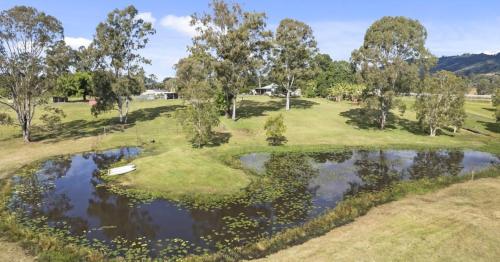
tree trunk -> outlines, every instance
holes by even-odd
[[[123,102],[121,96],[118,96],[117,103],[117,108],[119,115],[119,122],[122,123],[123,123],[123,116],[124,118],[123,111]]]
[[[381,104],[381,108],[380,125],[380,129],[384,129],[385,128],[387,113],[385,109],[385,102],[382,98]]]
[[[236,101],[237,97],[236,94],[233,98],[232,109],[232,120],[235,121],[236,121]]]
[[[382,110],[381,112],[380,125],[380,129],[384,129],[385,128],[386,118],[386,114],[385,110]]]
[[[287,111],[290,110],[290,90],[287,89],[286,100],[286,109]]]
[[[433,137],[437,134],[436,133],[437,128],[436,128],[431,125],[430,126],[430,136]]]
[[[129,105],[129,101],[128,96],[125,101],[125,108],[124,119],[124,123],[127,123],[128,117]]]
[[[458,129],[458,127],[457,126],[453,126],[453,133],[456,133]]]
[[[84,91],[83,96],[83,100],[84,102],[87,101],[86,97],[87,95]]]
[[[22,125],[22,129],[23,137],[25,143],[29,143],[30,141],[30,128],[28,123],[26,122],[25,121]]]
[[[232,103],[228,101],[232,101],[232,97],[228,94],[224,95],[226,96],[225,107],[225,115],[227,118],[231,118],[232,112],[231,114],[232,109],[231,105]]]

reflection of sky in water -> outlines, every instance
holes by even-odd
[[[242,155],[240,159],[242,164],[245,169],[248,169],[258,173],[263,173],[265,170],[265,166],[264,168],[265,162],[269,161],[270,155],[269,153],[249,153],[251,154]]]

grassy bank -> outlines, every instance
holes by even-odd
[[[352,261],[354,257],[358,261],[496,261],[500,255],[500,204],[500,178],[490,178],[458,184],[431,194],[412,196],[403,200],[374,208],[364,216],[350,224],[331,231],[323,236],[308,241],[301,245],[295,246],[272,255],[261,261]]]
[[[52,156],[92,150],[101,150],[122,146],[133,146],[138,145],[144,148],[144,153],[133,162],[137,165],[137,171],[120,177],[114,182],[131,189],[147,191],[159,196],[177,199],[185,195],[228,195],[233,194],[249,184],[252,179],[248,174],[225,163],[233,155],[258,151],[315,151],[337,149],[348,146],[352,147],[393,148],[399,147],[410,148],[468,148],[500,153],[500,139],[498,123],[494,122],[491,104],[483,102],[466,102],[466,110],[468,115],[465,127],[473,131],[464,130],[457,134],[447,132],[437,137],[431,138],[419,130],[415,118],[415,112],[410,109],[403,116],[393,115],[393,124],[383,131],[367,124],[358,106],[345,102],[338,103],[320,99],[297,99],[292,101],[292,111],[283,112],[284,100],[265,97],[245,97],[240,103],[238,114],[240,118],[236,122],[223,118],[218,131],[218,145],[197,149],[192,148],[172,117],[173,112],[182,105],[180,100],[137,101],[133,102],[128,125],[124,127],[117,125],[116,112],[110,112],[95,118],[91,116],[89,106],[83,103],[69,103],[57,105],[63,109],[68,116],[64,121],[64,128],[54,136],[35,132],[36,141],[28,145],[23,143],[16,128],[12,127],[0,127],[0,146],[2,150],[0,157],[0,177],[10,174],[17,168],[30,162]],[[281,147],[270,147],[266,144],[263,126],[267,116],[284,112],[287,129],[288,145]],[[410,97],[406,103],[412,104]]]

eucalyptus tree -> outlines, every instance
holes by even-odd
[[[419,90],[415,105],[418,120],[422,127],[428,128],[430,136],[435,136],[438,129],[448,126],[452,126],[455,132],[463,125],[465,114],[464,106],[465,100],[466,84],[464,80],[451,72],[445,71],[439,71],[431,77],[427,77],[423,82]]]
[[[138,13],[137,9],[133,6],[129,6],[121,10],[116,9],[108,14],[106,21],[100,23],[97,27],[93,42],[91,46],[95,53],[95,58],[98,62],[98,69],[110,72],[105,79],[112,77],[111,82],[106,81],[101,84],[96,84],[96,88],[105,88],[108,90],[94,90],[98,96],[97,103],[92,109],[92,113],[96,115],[104,111],[116,108],[119,113],[120,123],[126,123],[129,105],[133,95],[140,94],[144,87],[144,76],[142,68],[142,64],[150,64],[149,60],[140,55],[138,51],[146,47],[149,40],[149,36],[155,33],[151,23],[146,22],[142,19],[137,17]]]
[[[297,82],[302,79],[307,78],[313,74],[314,64],[314,58],[317,52],[317,44],[311,27],[303,22],[291,19],[283,19],[280,23],[276,31],[273,46],[273,56],[272,60],[273,66],[271,73],[273,79],[277,81],[286,91],[286,110],[290,110],[290,96],[292,92],[298,89]]]
[[[0,87],[0,103],[16,112],[17,122],[21,128],[24,141],[29,143],[32,120],[34,116],[36,107],[45,102],[45,98],[52,86],[45,83],[48,74],[47,55],[63,38],[63,26],[57,19],[34,8],[23,6],[18,6],[0,12],[0,74],[2,79]],[[7,117],[4,113],[0,118],[5,120]]]
[[[194,15],[191,24],[196,26],[197,35],[193,39],[193,47],[204,50],[213,57],[215,73],[217,79],[220,84],[224,98],[224,107],[226,115],[236,121],[236,105],[238,95],[246,89],[253,76],[256,69],[256,65],[268,45],[272,33],[266,30],[265,13],[249,12],[243,11],[238,3],[229,4],[221,0],[214,0],[211,4],[211,13],[206,13],[202,15]]]
[[[403,17],[383,17],[371,25],[366,32],[363,45],[358,49],[353,51],[351,60],[360,74],[368,89],[367,95],[367,105],[378,111],[378,122],[381,129],[384,129],[389,111],[395,106],[399,104],[399,100],[394,99],[396,95],[403,92],[408,92],[420,79],[435,62],[435,58],[431,54],[425,46],[427,35],[426,29],[421,25],[419,21]]]

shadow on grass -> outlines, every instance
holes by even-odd
[[[273,111],[277,111],[285,108],[286,103],[286,99],[280,98],[276,98],[266,102],[261,102],[250,100],[243,100],[237,110],[238,119],[251,118],[251,117],[262,116],[266,115],[265,112]],[[291,110],[296,109],[306,109],[319,104],[316,102],[310,101],[297,98],[291,98],[290,103]]]
[[[205,145],[205,147],[215,147],[228,143],[232,135],[230,134],[232,133],[222,132],[214,132],[214,133],[211,140],[209,144]]]
[[[183,107],[182,105],[171,105],[169,106],[163,106],[151,108],[146,108],[135,110],[129,113],[128,116],[127,124],[120,124],[118,116],[111,118],[87,121],[89,120],[75,120],[63,123],[60,131],[51,133],[38,131],[33,132],[32,139],[34,141],[38,141],[45,140],[45,142],[52,143],[67,139],[75,139],[103,134],[105,132],[108,134],[134,127],[137,122],[153,120],[163,114],[167,116],[174,112],[177,109]]]
[[[361,108],[354,108],[340,113],[341,116],[347,118],[346,123],[349,125],[354,126],[360,129],[379,129],[379,125],[376,120],[378,115],[378,111],[377,110]],[[398,124],[405,130],[413,134],[426,135],[426,133],[419,126],[418,122],[409,120],[398,116],[390,112],[387,117],[387,121],[384,129],[396,129]]]
[[[491,122],[479,121],[477,122],[483,125],[484,125],[485,129],[491,132],[498,133],[500,133],[500,122]]]

